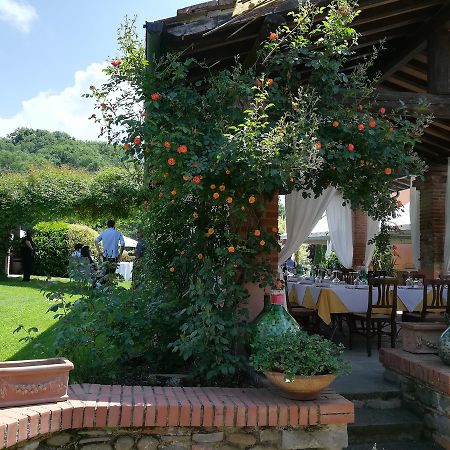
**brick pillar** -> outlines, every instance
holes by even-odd
[[[264,295],[265,291],[256,284],[252,283],[245,286],[249,292],[250,296],[248,300],[247,308],[249,312],[249,318],[251,322],[261,311],[264,305]],[[278,228],[278,195],[275,195],[272,200],[265,205],[265,214],[261,222],[261,228],[270,233],[271,233],[273,228]],[[275,274],[277,274],[278,266],[278,251],[274,250],[269,254],[265,254],[264,258],[270,262]],[[270,291],[267,287],[266,291]]]
[[[423,181],[416,182],[416,186],[420,191],[420,236],[421,272],[425,274],[428,278],[436,278],[442,271],[444,246],[445,226],[445,202],[447,175],[447,164],[440,163],[430,164]]]
[[[356,270],[361,266],[365,258],[365,252],[367,240],[367,213],[361,210],[357,210],[352,212],[353,238],[353,268]]]

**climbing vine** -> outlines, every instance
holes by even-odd
[[[248,296],[247,283],[271,284],[274,278],[266,255],[278,249],[278,230],[263,227],[265,204],[277,194],[300,190],[304,196],[318,195],[330,185],[336,187],[351,206],[365,210],[374,218],[381,219],[393,213],[397,204],[390,194],[395,178],[412,174],[421,175],[425,167],[412,148],[431,119],[424,113],[411,122],[404,109],[388,110],[376,102],[376,79],[367,74],[378,54],[351,71],[344,69],[359,38],[351,23],[358,13],[349,0],[333,0],[326,9],[305,1],[289,18],[287,25],[271,32],[263,44],[254,67],[244,69],[238,62],[231,68],[212,73],[199,61],[170,53],[147,61],[132,22],[126,22],[120,30],[119,45],[121,53],[107,69],[109,81],[100,87],[92,86],[89,95],[97,99],[98,114],[93,117],[101,125],[103,134],[122,151],[124,158],[141,162],[145,168],[145,196],[143,220],[147,250],[141,269],[141,288],[146,291],[150,300],[174,304],[174,316],[166,321],[177,321],[178,326],[168,340],[172,349],[189,361],[194,372],[208,379],[233,376],[240,360],[235,346],[244,340],[247,328],[242,323],[246,311],[241,307]],[[192,71],[200,67],[206,75],[200,79],[192,79]]]

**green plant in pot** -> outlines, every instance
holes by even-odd
[[[318,335],[309,335],[301,329],[296,331],[287,331],[279,335],[257,336],[251,345],[252,351],[250,362],[253,368],[264,373],[267,378],[280,390],[280,394],[285,397],[300,400],[315,400],[321,392],[333,382],[337,375],[350,372],[351,366],[341,357],[345,347],[336,344]]]

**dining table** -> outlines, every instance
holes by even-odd
[[[287,285],[288,295],[288,301],[293,305],[299,305],[311,309],[316,309],[321,320],[329,326],[332,322],[332,314],[359,313],[364,313],[367,311],[368,293],[369,286],[365,285],[359,286],[349,285],[333,284],[321,286],[309,283],[288,281]],[[423,300],[423,287],[414,287],[398,286],[397,293],[397,311],[421,311]],[[375,304],[378,299],[378,293],[376,288],[373,292],[373,303]],[[430,290],[428,295],[432,295]]]

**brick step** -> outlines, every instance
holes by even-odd
[[[376,450],[438,450],[441,448],[431,441],[393,441],[391,442],[382,443],[376,445]],[[345,450],[374,450],[374,444],[363,443],[365,444],[357,444],[351,445]]]
[[[348,425],[349,444],[359,444],[379,442],[388,443],[394,441],[420,441],[424,427],[422,421],[412,413],[403,408],[378,409],[366,408],[355,408],[355,423]]]

